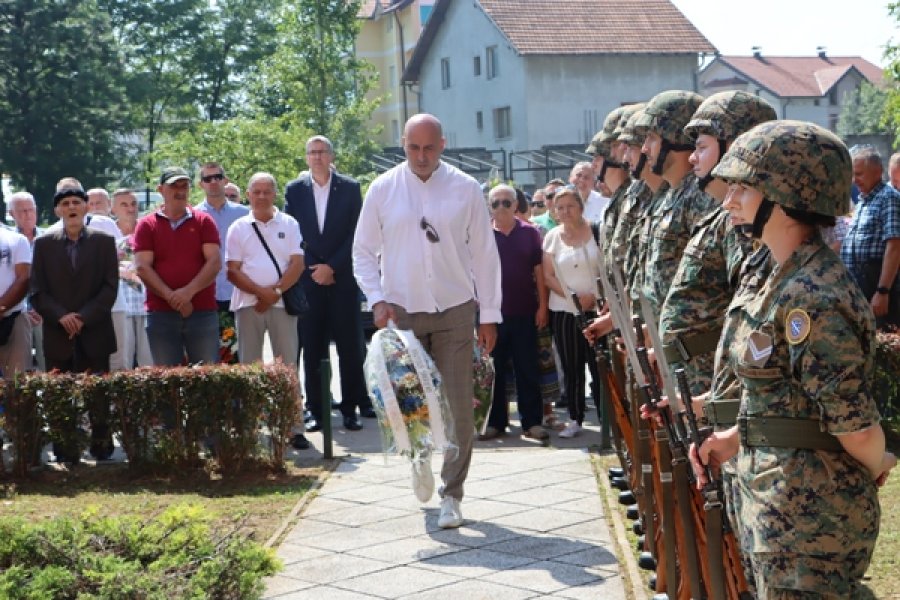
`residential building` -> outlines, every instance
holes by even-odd
[[[403,125],[408,117],[419,112],[418,96],[401,83],[401,76],[408,63],[423,27],[433,8],[434,0],[364,0],[357,15],[362,21],[356,49],[357,57],[371,62],[380,76],[378,83],[367,97],[371,98],[380,97],[382,102],[372,115],[372,129],[380,127],[380,133],[377,140],[382,146],[399,146]]]
[[[707,95],[726,90],[742,90],[758,95],[772,104],[780,118],[810,121],[835,131],[842,107],[849,93],[857,89],[866,80],[876,85],[883,85],[883,70],[860,56],[828,56],[821,47],[815,56],[767,56],[755,48],[752,56],[718,56],[702,69],[699,75],[700,93]]]
[[[607,112],[622,104],[645,100],[666,89],[697,90],[696,76],[700,57],[717,52],[714,46],[667,0],[438,0],[402,78],[418,90],[420,109],[437,115],[444,124],[448,147],[465,147],[516,152],[556,145],[579,145],[582,149],[601,126]]]

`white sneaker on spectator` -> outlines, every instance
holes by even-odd
[[[568,423],[563,430],[559,433],[559,437],[564,438],[573,438],[580,433],[582,429],[580,425],[576,422],[573,421]]]
[[[441,504],[440,515],[438,521],[438,526],[443,529],[456,528],[460,527],[463,523],[463,519],[460,508],[460,502],[451,496],[447,496],[442,499]]]
[[[432,497],[434,490],[434,479],[431,467],[431,455],[429,453],[421,457],[412,461],[412,484],[415,496],[421,502],[425,503]]]

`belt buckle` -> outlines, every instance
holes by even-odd
[[[692,358],[680,336],[675,336],[673,344],[676,349],[684,362],[688,362]]]

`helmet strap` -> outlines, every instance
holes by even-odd
[[[651,168],[651,172],[659,176],[663,174],[664,163],[669,152],[673,151],[677,152],[682,151],[692,151],[695,147],[692,145],[680,144],[673,144],[662,138],[659,154],[654,164]]]
[[[636,165],[631,171],[631,175],[633,179],[639,179],[643,170],[646,165],[647,160],[647,156],[640,152],[640,157]]]
[[[764,227],[770,218],[775,205],[775,203],[767,198],[764,198],[758,209],[752,224],[752,238],[761,239]]]
[[[699,190],[705,191],[707,187],[712,181],[714,178],[711,174],[712,168],[708,174],[698,179]],[[722,139],[718,139],[719,151],[719,155],[716,164],[720,162],[726,151],[726,141]]]

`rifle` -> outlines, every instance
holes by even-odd
[[[708,464],[702,464],[707,483],[703,487],[701,492],[704,499],[705,529],[707,544],[707,560],[709,567],[708,581],[712,598],[725,598],[740,599],[748,595],[748,588],[740,558],[740,550],[723,511],[723,492],[720,478],[715,478]],[[684,405],[690,440],[698,448],[713,431],[712,427],[699,427],[696,414],[693,408],[689,382],[684,368],[678,368],[675,374]],[[726,556],[730,567],[726,572],[725,563]],[[726,577],[729,571],[733,577]]]
[[[659,409],[658,404],[661,399],[661,394],[656,383],[656,378],[649,361],[648,352],[643,336],[643,327],[640,317],[635,316],[633,322],[635,335],[638,346],[636,351],[644,378],[644,382],[640,387],[645,403],[661,414],[665,427],[654,431],[658,464],[661,504],[658,504],[660,522],[662,530],[664,556],[665,590],[671,598],[677,598],[680,578],[678,568],[675,515],[675,499],[673,493],[674,476],[672,471],[673,461],[671,443],[671,420],[665,412]]]
[[[654,490],[652,474],[650,431],[647,422],[640,418],[636,400],[632,400],[630,409],[632,464],[631,479],[632,489],[638,502],[645,535],[647,554],[641,556],[640,563],[643,568],[654,568],[658,553],[653,541],[657,538],[653,512]],[[616,265],[608,266],[602,253],[600,259],[599,280],[606,299],[615,328],[620,331],[626,351],[626,356],[636,381],[642,384],[642,375],[635,351],[634,334],[630,327],[629,309],[627,303],[627,297]],[[611,270],[616,281],[615,288],[610,282],[608,274]],[[601,240],[605,238],[605,227],[601,226],[598,236]],[[661,498],[656,498],[657,505],[661,503]]]
[[[660,373],[670,404],[674,411],[659,408],[661,392],[656,382],[656,378],[651,366],[646,347],[640,355],[642,367],[646,371],[649,382],[648,389],[651,409],[661,416],[668,436],[672,458],[671,466],[673,474],[676,500],[681,522],[681,542],[679,546],[683,559],[682,563],[686,570],[692,598],[699,599],[704,597],[704,587],[700,572],[699,549],[695,519],[695,509],[697,513],[697,520],[702,521],[699,507],[695,506],[693,500],[695,492],[692,491],[693,473],[689,466],[687,434],[682,420],[684,412],[671,379],[671,374],[663,352],[655,316],[646,297],[639,293],[638,297],[647,327],[648,334],[657,351],[657,359]]]

